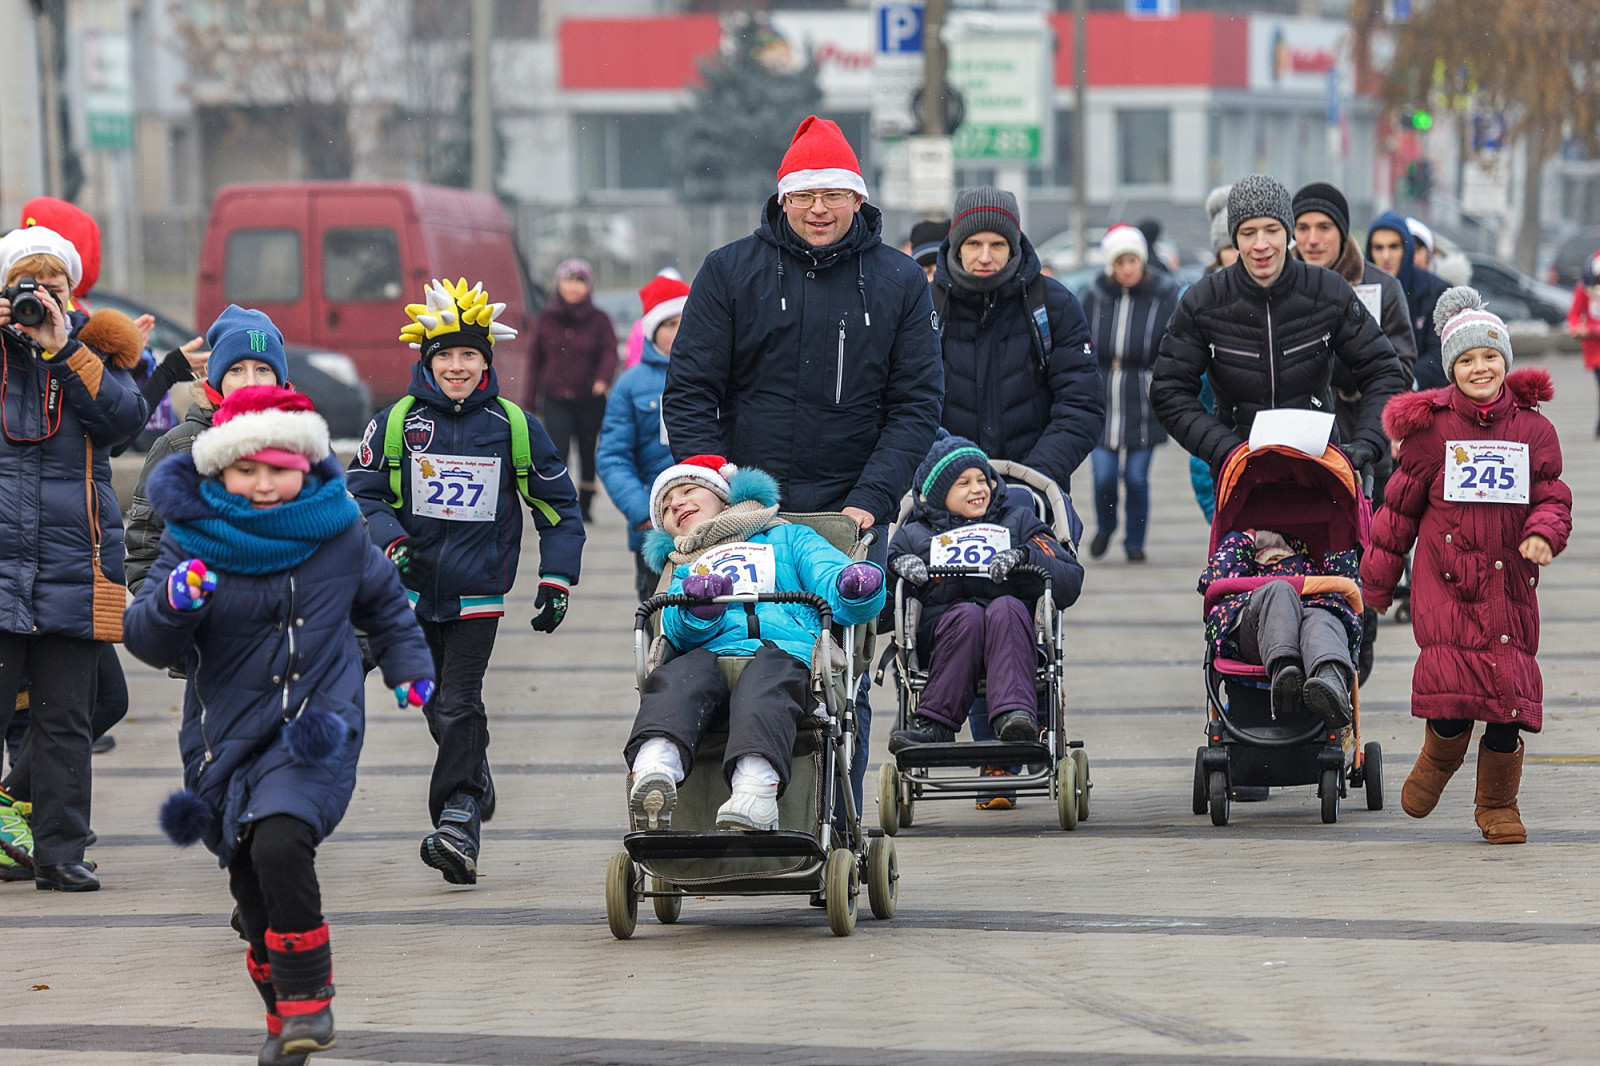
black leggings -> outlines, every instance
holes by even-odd
[[[573,438],[577,439],[581,477],[579,485],[580,490],[592,493],[596,490],[596,452],[598,436],[605,412],[606,398],[589,396],[571,400],[547,398],[543,405],[544,425],[563,464],[570,462],[570,450]]]
[[[314,931],[323,924],[319,885],[315,871],[316,837],[310,825],[289,815],[271,815],[254,823],[229,864],[230,891],[238,905],[242,938],[249,942],[257,959],[267,959],[266,931],[282,933]]]
[[[1514,723],[1487,723],[1485,729],[1483,739],[1484,746],[1497,753],[1508,754],[1518,751],[1520,726]],[[1474,725],[1474,720],[1452,719],[1429,721],[1429,725],[1440,738],[1450,739],[1469,731]]]
[[[91,714],[91,738],[96,741],[125,717],[129,708],[129,693],[124,673],[114,645],[106,642],[102,647],[97,665],[95,700]],[[0,786],[12,796],[25,801],[32,798],[32,760],[29,725],[31,719],[27,710],[15,714],[5,741],[10,752],[10,769]]]

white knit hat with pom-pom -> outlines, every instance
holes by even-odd
[[[1457,286],[1449,289],[1438,298],[1434,313],[1435,328],[1441,339],[1443,368],[1447,379],[1452,379],[1455,362],[1468,351],[1481,347],[1493,348],[1502,354],[1508,373],[1514,360],[1509,331],[1501,318],[1486,309],[1482,296],[1470,286]]]

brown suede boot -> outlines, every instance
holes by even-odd
[[[1471,728],[1452,738],[1441,738],[1429,723],[1425,723],[1425,740],[1417,760],[1401,789],[1401,808],[1413,818],[1424,818],[1434,810],[1447,783],[1462,764],[1471,738]]]
[[[1492,844],[1518,844],[1527,842],[1527,833],[1521,820],[1517,803],[1525,746],[1519,741],[1518,751],[1511,753],[1495,752],[1479,743],[1475,819],[1485,839]]]

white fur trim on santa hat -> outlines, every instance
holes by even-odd
[[[291,412],[279,410],[265,410],[240,414],[199,434],[194,441],[192,453],[196,468],[202,476],[213,477],[235,461],[268,448],[276,448],[306,456],[314,466],[331,454],[329,427],[322,416],[313,412]]]
[[[686,304],[687,296],[679,296],[662,301],[645,311],[641,319],[643,336],[653,344],[655,333],[659,326],[669,318],[681,315]]]
[[[832,189],[846,189],[856,192],[865,200],[869,195],[862,175],[852,170],[843,168],[829,168],[825,169],[799,170],[780,176],[778,183],[778,193],[781,198],[793,192]]]
[[[655,479],[651,489],[649,502],[652,525],[657,529],[664,529],[662,501],[667,493],[676,485],[690,482],[701,485],[716,494],[725,504],[730,501],[731,491],[728,479],[738,470],[734,464],[727,463],[718,472],[702,465],[687,463],[679,463],[664,469]]]

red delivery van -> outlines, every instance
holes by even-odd
[[[540,294],[527,277],[506,212],[493,196],[459,189],[410,183],[310,181],[223,186],[213,201],[203,242],[196,294],[196,322],[204,330],[229,303],[261,309],[281,328],[288,342],[349,354],[379,404],[405,394],[417,353],[398,339],[407,303],[422,302],[424,285],[436,277],[481,282],[493,301],[508,304],[500,320],[518,330],[515,340],[495,344],[495,360],[502,393],[521,403],[526,397],[532,320]]]

